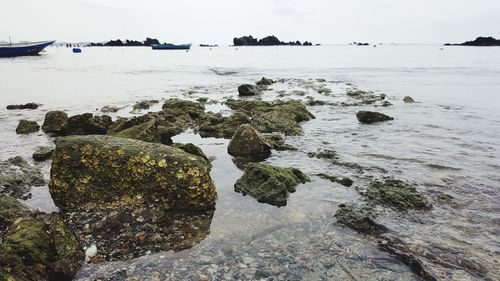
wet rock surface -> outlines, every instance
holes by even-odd
[[[40,146],[42,147],[38,147],[32,156],[35,161],[44,161],[50,159],[51,159],[54,149],[54,147],[50,146]]]
[[[27,104],[11,105],[7,105],[7,110],[11,110],[28,109],[37,109],[39,105],[35,103],[25,103]]]
[[[214,185],[209,175],[210,167],[205,160],[176,148],[129,139],[107,136],[73,136],[58,139],[53,156],[51,172],[50,191],[56,205],[65,212],[89,209],[114,209],[126,206],[143,206],[147,204],[161,205],[166,209],[172,209],[198,211],[214,209],[216,194]]]
[[[386,228],[380,225],[375,222],[375,216],[373,212],[369,210],[369,208],[357,205],[349,204],[341,204],[335,215],[338,223],[345,225],[353,229],[363,233],[369,234],[376,235],[384,231]]]
[[[64,127],[65,127],[68,120],[68,114],[62,111],[50,111],[46,113],[43,125],[42,126],[42,130],[46,133],[50,133],[58,135],[62,133]]]
[[[138,102],[134,105],[133,106],[133,110],[136,111],[145,110],[149,109],[152,105],[159,103],[159,101],[157,100],[146,100]]]
[[[267,143],[261,134],[250,125],[245,124],[240,126],[240,127],[233,137],[228,146],[228,153],[233,156],[245,157],[257,159],[264,159],[270,156],[271,152],[271,145]]]
[[[20,120],[18,125],[16,129],[16,133],[19,134],[28,134],[33,133],[39,131],[40,127],[36,121],[31,121],[23,119],[24,120]]]
[[[18,156],[19,157],[10,158],[0,162],[0,194],[8,194],[16,198],[20,198],[30,190],[32,186],[42,186],[46,183],[42,174],[39,169],[28,164],[23,158]]]
[[[344,186],[348,187],[352,186],[353,182],[352,180],[347,177],[337,176],[335,176],[323,173],[318,173],[317,176],[324,179],[329,180],[329,181],[338,183]]]
[[[413,103],[415,102],[413,98],[409,96],[405,96],[403,99],[403,102],[408,103]]]
[[[240,96],[255,96],[260,95],[262,94],[261,90],[257,86],[249,84],[243,84],[238,87],[238,92]]]
[[[95,116],[90,113],[86,113],[73,116],[68,119],[61,131],[61,134],[66,136],[71,135],[101,135],[105,134],[112,123],[112,117],[105,115],[99,116]]]
[[[356,115],[357,119],[362,123],[369,124],[386,121],[394,120],[394,118],[387,115],[379,112],[367,111],[359,111]]]
[[[295,192],[295,187],[301,183],[309,182],[309,178],[298,169],[290,168],[282,168],[263,163],[249,163],[242,177],[235,183],[234,188],[236,192],[240,192],[244,195],[249,195],[255,198],[258,202],[265,203],[280,207],[282,206],[286,206],[289,193]]]

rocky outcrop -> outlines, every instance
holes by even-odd
[[[261,86],[269,86],[271,85],[276,82],[271,79],[268,79],[264,77],[262,77],[257,83],[256,81],[256,85]]]
[[[51,158],[54,150],[54,148],[49,146],[40,146],[42,147],[38,147],[36,151],[34,152],[32,156],[35,161],[43,161],[47,160]]]
[[[257,86],[249,84],[243,84],[238,87],[238,92],[240,96],[255,96],[260,95],[262,94],[261,90]]]
[[[68,116],[65,112],[61,111],[50,111],[46,113],[44,121],[42,128],[43,132],[57,135],[61,134],[64,127],[65,127],[68,120]]]
[[[37,109],[39,105],[35,103],[25,103],[27,104],[13,105],[7,105],[6,109],[10,110],[23,109]]]
[[[65,136],[72,135],[89,135],[98,134],[102,135],[105,134],[112,123],[111,117],[106,115],[99,116],[95,116],[91,113],[86,113],[73,116],[67,119],[67,121],[62,129],[61,134]]]
[[[30,165],[22,158],[18,156],[4,161],[0,161],[0,194],[8,194],[16,198],[20,198],[26,193],[30,191],[31,186],[41,186],[46,183],[40,170]]]
[[[228,146],[228,153],[233,156],[240,157],[250,158],[255,159],[265,159],[271,155],[271,145],[267,143],[260,133],[256,130],[249,124],[245,124],[240,126],[240,127],[233,137]]]
[[[152,105],[159,103],[159,101],[157,100],[145,100],[143,101],[138,102],[133,106],[133,110],[136,111],[145,110],[149,109]]]
[[[171,144],[173,145],[171,146],[182,150],[190,154],[200,157],[206,161],[208,163],[209,163],[209,159],[201,149],[195,145],[191,143],[184,144],[179,143]]]
[[[2,194],[0,192],[0,236],[7,231],[11,224],[12,224],[19,218],[28,214],[29,214],[28,208],[22,205],[19,201],[12,197],[8,195]]]
[[[394,120],[394,118],[382,113],[370,111],[359,111],[356,115],[356,116],[360,123],[370,124],[378,122],[388,121],[390,120]]]
[[[263,163],[249,163],[245,171],[241,178],[235,183],[234,188],[236,192],[240,192],[244,195],[249,195],[255,198],[258,202],[265,203],[276,206],[286,206],[289,192],[295,192],[295,188],[298,184],[307,182],[310,179],[298,169],[290,168],[282,168]]]
[[[302,46],[303,44],[299,41],[290,42],[286,42],[280,41],[277,37],[272,35],[273,36],[268,36],[261,39],[254,38],[251,36],[245,36],[237,38],[234,38],[233,41],[234,46],[272,46],[287,45]],[[310,42],[306,41],[303,46],[311,46],[314,45]]]
[[[380,234],[381,232],[385,231],[385,227],[376,223],[375,220],[375,215],[369,208],[365,208],[357,205],[351,204],[340,204],[335,216],[337,218],[337,222],[347,226],[362,233],[374,235]]]
[[[19,134],[28,134],[36,132],[40,129],[40,127],[36,121],[31,121],[23,119],[24,120],[20,120],[16,129],[16,133]]]
[[[49,189],[56,205],[65,212],[88,209],[119,209],[124,207],[154,205],[161,206],[166,209],[197,211],[214,209],[216,196],[215,187],[209,175],[210,166],[205,159],[187,153],[179,149],[157,144],[128,139],[109,136],[95,136],[75,136],[60,138],[56,141],[56,149],[53,155]]]
[[[223,116],[220,114],[207,114],[206,118],[202,122],[197,130],[202,137],[231,138],[242,124],[248,124],[252,122],[250,117],[242,111],[235,111],[232,115],[228,116]]]
[[[448,46],[500,46],[500,40],[496,39],[492,37],[477,37],[476,39],[472,41],[468,41],[460,44],[452,44],[448,43],[444,45]]]
[[[382,181],[374,180],[363,194],[364,199],[369,203],[381,205],[393,208],[402,211],[406,211],[414,209],[419,210],[428,210],[432,208],[432,204],[419,192],[417,191],[415,187],[399,180],[393,179],[386,179]]]

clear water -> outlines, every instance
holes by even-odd
[[[72,114],[88,112],[99,113],[98,109],[106,105],[126,107],[112,116],[129,116],[133,103],[145,99],[181,98],[194,99],[204,96],[221,101],[237,94],[236,89],[241,83],[254,82],[263,76],[274,78],[326,79],[325,85],[333,90],[333,96],[325,97],[309,91],[308,95],[324,100],[344,100],[346,89],[354,87],[388,95],[393,107],[376,109],[395,117],[395,121],[371,126],[363,126],[356,121],[355,113],[361,109],[374,109],[370,107],[315,106],[308,109],[318,118],[303,124],[305,136],[287,138],[287,142],[299,148],[299,152],[277,152],[267,161],[276,165],[297,167],[307,173],[325,172],[350,176],[356,183],[348,188],[313,177],[313,181],[297,188],[286,207],[280,208],[258,203],[233,191],[233,184],[242,173],[233,163],[226,151],[228,140],[203,139],[190,132],[174,137],[175,142],[193,142],[214,158],[212,174],[219,196],[210,234],[202,243],[185,252],[153,254],[131,261],[85,266],[78,276],[78,280],[93,280],[99,277],[132,280],[198,280],[200,275],[210,276],[213,280],[261,279],[265,270],[277,279],[304,280],[419,280],[408,267],[378,248],[373,239],[337,225],[334,215],[339,203],[360,201],[355,187],[364,187],[370,179],[388,175],[415,183],[433,202],[435,208],[431,212],[405,214],[383,209],[379,220],[391,230],[391,234],[411,245],[424,257],[429,253],[443,257],[440,263],[427,259],[429,267],[442,279],[457,280],[500,279],[500,273],[500,143],[500,48],[443,47],[431,45],[387,46],[376,47],[330,46],[307,48],[303,47],[195,48],[188,52],[156,52],[146,48],[84,48],[82,54],[73,54],[68,48],[49,48],[42,56],[0,60],[0,159],[20,155],[29,159],[37,145],[51,144],[43,133],[21,136],[14,134],[18,120],[24,118],[41,122],[46,111],[59,109]],[[307,152],[334,148],[343,159],[369,167],[378,167],[362,174],[307,157]],[[56,211],[46,187],[32,189],[33,197],[25,203],[46,212]],[[278,90],[302,90],[297,82],[273,85],[262,99],[273,100]],[[44,104],[37,111],[6,111],[5,105],[32,102]],[[464,263],[479,265],[488,272],[481,276],[455,265]],[[401,97],[411,95],[418,103],[404,104]],[[454,197],[451,204],[439,200],[443,194]],[[207,110],[227,110],[222,105],[210,105]],[[41,163],[41,167],[48,177],[49,163]],[[231,75],[219,75],[215,72],[235,72]],[[158,110],[161,104],[150,110]]]

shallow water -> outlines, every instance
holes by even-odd
[[[228,141],[221,139],[203,139],[191,132],[174,137],[174,142],[191,142],[201,147],[208,156],[215,157],[211,174],[216,184],[219,197],[208,238],[188,251],[153,254],[132,261],[84,266],[77,280],[92,280],[102,277],[118,280],[197,280],[201,274],[209,276],[214,280],[235,279],[261,279],[271,275],[277,279],[304,280],[419,280],[406,265],[378,248],[375,240],[338,225],[334,217],[339,203],[360,201],[356,188],[363,189],[371,179],[389,176],[415,183],[434,204],[432,211],[403,213],[380,209],[379,221],[390,229],[389,233],[414,248],[439,278],[454,280],[500,279],[500,226],[500,178],[498,174],[500,153],[500,49],[427,46],[386,46],[372,48],[350,46],[230,48],[196,48],[188,52],[155,52],[145,48],[85,48],[79,56],[64,48],[49,48],[43,56],[0,60],[0,122],[1,126],[0,159],[20,155],[28,159],[38,145],[51,144],[42,132],[24,136],[15,135],[17,120],[25,118],[42,122],[45,111],[59,109],[72,114],[88,112],[99,113],[98,109],[106,105],[126,106],[112,116],[130,116],[133,104],[139,100],[177,97],[188,99],[203,97],[220,101],[237,95],[236,89],[239,84],[256,81],[262,77],[291,79],[274,85],[263,96],[264,100],[275,100],[278,91],[304,90],[304,81],[332,89],[332,95],[324,96],[308,88],[306,95],[332,102],[344,101],[346,89],[356,88],[387,94],[394,106],[375,109],[395,117],[394,121],[368,126],[358,123],[354,113],[374,106],[339,107],[330,105],[307,107],[317,118],[303,124],[304,136],[288,137],[286,142],[300,149],[296,152],[276,152],[266,161],[281,166],[292,166],[310,174],[321,172],[349,176],[355,183],[349,188],[312,176],[312,182],[300,186],[290,196],[287,207],[278,208],[260,203],[250,197],[234,192],[233,185],[242,173],[234,164],[226,151]],[[336,149],[343,161],[358,163],[367,169],[362,172],[308,157],[306,152],[314,152],[320,149]],[[46,212],[56,211],[45,186],[33,189],[27,204]],[[32,102],[44,104],[38,110],[6,111],[5,105]],[[206,107],[213,111],[228,110],[225,106],[214,104]],[[402,97],[411,95],[418,103],[403,104]],[[41,165],[48,179],[50,162]],[[324,84],[307,79],[326,78]],[[304,99],[304,96],[286,96],[293,99]],[[150,110],[159,110],[160,103]],[[450,195],[452,200],[442,200]]]

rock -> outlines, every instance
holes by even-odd
[[[388,101],[384,101],[382,104],[383,107],[386,107],[394,105]]]
[[[215,114],[207,115],[200,125],[198,129],[198,133],[203,137],[231,138],[233,137],[236,132],[242,124],[247,124],[251,123],[251,119],[246,113],[239,111],[235,111],[232,115],[225,117],[219,114]]]
[[[415,101],[409,96],[405,96],[403,99],[404,102],[407,103],[414,103]]]
[[[109,106],[105,106],[101,108],[100,111],[104,113],[115,113],[122,109],[123,109],[123,107]]]
[[[57,214],[34,214],[29,216],[24,216],[16,220],[2,237],[0,247],[0,280],[48,280],[52,281],[61,280],[71,280],[80,268],[83,261],[83,254],[76,238],[72,232],[64,223]]]
[[[356,115],[357,119],[358,117],[359,122],[367,124],[372,124],[372,123],[385,121],[394,120],[394,118],[389,116],[382,113],[369,111],[359,111]]]
[[[26,103],[28,104],[14,105],[7,105],[7,107],[5,107],[9,110],[20,109],[37,109],[39,105],[35,103]]]
[[[233,41],[234,46],[267,46],[288,45],[295,45],[300,46],[303,44],[299,41],[285,43],[287,42],[284,42],[280,41],[277,37],[273,36],[268,36],[259,40],[256,38],[251,37],[253,36],[245,36],[238,38],[234,38]],[[314,45],[310,42],[306,41],[303,46],[311,46]]]
[[[273,134],[269,135],[264,135],[263,137],[266,142],[271,145],[272,149],[279,151],[284,151],[288,150],[292,151],[296,151],[299,150],[295,147],[291,145],[285,143],[285,140],[283,136],[279,134]]]
[[[323,150],[316,152],[309,152],[308,155],[309,157],[314,158],[323,159],[327,160],[333,164],[339,166],[343,166],[349,168],[361,170],[362,166],[356,163],[342,161],[338,155],[336,151],[330,150],[326,149],[328,150]]]
[[[271,147],[260,134],[257,130],[255,130],[250,124],[245,124],[240,126],[240,127],[233,137],[228,146],[228,153],[233,156],[257,159],[265,159],[271,155]]]
[[[276,83],[271,79],[268,79],[264,77],[262,77],[257,83],[256,81],[256,85],[261,86],[268,86],[274,84],[272,83]]]
[[[156,143],[161,143],[161,138],[160,134],[158,130],[158,124],[157,119],[154,118],[149,121],[129,128],[124,130],[117,133],[111,134],[115,136],[124,138],[135,139],[147,142]]]
[[[22,158],[18,156],[4,161],[0,161],[0,194],[8,194],[16,198],[19,198],[30,190],[31,186],[41,186],[46,183],[40,170],[30,165]]]
[[[149,109],[153,104],[159,103],[159,101],[157,100],[144,100],[146,101],[141,101],[136,103],[133,107],[133,109],[134,111],[145,110]]]
[[[357,205],[349,204],[340,204],[338,209],[335,215],[338,223],[343,224],[349,227],[362,233],[374,235],[380,234],[381,232],[385,231],[385,227],[380,225],[375,222],[375,215],[368,209]]]
[[[38,147],[36,151],[34,152],[32,156],[35,161],[43,161],[47,160],[51,158],[54,151],[54,149],[53,147],[45,146],[40,146],[42,147]]]
[[[309,178],[298,169],[290,168],[282,168],[263,163],[249,163],[245,171],[241,178],[237,180],[234,186],[235,191],[243,193],[243,195],[249,195],[255,198],[258,202],[265,203],[280,207],[281,206],[286,206],[287,202],[288,194],[295,191],[295,187],[299,184],[309,181]]]
[[[40,129],[40,127],[36,121],[30,121],[23,119],[24,120],[20,120],[16,129],[16,133],[19,134],[28,134],[36,132]]]
[[[258,86],[247,84],[243,84],[238,87],[238,92],[240,96],[252,96],[261,95],[262,93]]]
[[[190,154],[201,157],[207,161],[208,164],[209,160],[209,159],[201,149],[201,148],[198,147],[191,143],[184,144],[176,143],[171,146],[182,150]]]
[[[105,115],[99,116],[95,116],[91,113],[86,113],[82,114],[76,115],[67,119],[67,121],[62,130],[62,135],[68,136],[69,135],[92,135],[97,134],[101,135],[105,134],[113,122],[110,116]]]
[[[322,173],[318,173],[317,176],[324,179],[329,180],[332,182],[335,182],[347,187],[348,187],[352,186],[353,182],[352,180],[346,177],[339,177],[326,174]]]
[[[179,149],[157,144],[128,139],[109,136],[73,136],[56,139],[56,149],[53,156],[49,189],[55,203],[63,212],[88,209],[113,209],[131,206],[157,205],[167,209],[195,211],[212,210],[215,205],[216,193],[214,184],[209,174],[210,166],[205,159],[187,153]]]
[[[363,198],[368,202],[373,204],[377,204],[393,208],[402,211],[406,211],[414,209],[419,210],[429,210],[433,207],[424,196],[416,190],[416,188],[402,181],[394,179],[386,179],[383,181],[374,180],[363,194]]]
[[[468,41],[460,44],[446,44],[444,45],[451,46],[457,45],[462,46],[500,46],[500,40],[496,39],[492,37],[477,37],[476,39],[472,41]]]
[[[57,135],[61,134],[64,127],[65,127],[68,120],[68,116],[65,112],[61,111],[50,111],[46,113],[44,121],[42,128],[43,132],[48,133],[52,133]]]
[[[15,222],[18,218],[28,214],[29,210],[18,201],[14,198],[8,195],[0,194],[0,238],[3,233],[7,230],[9,226]]]

